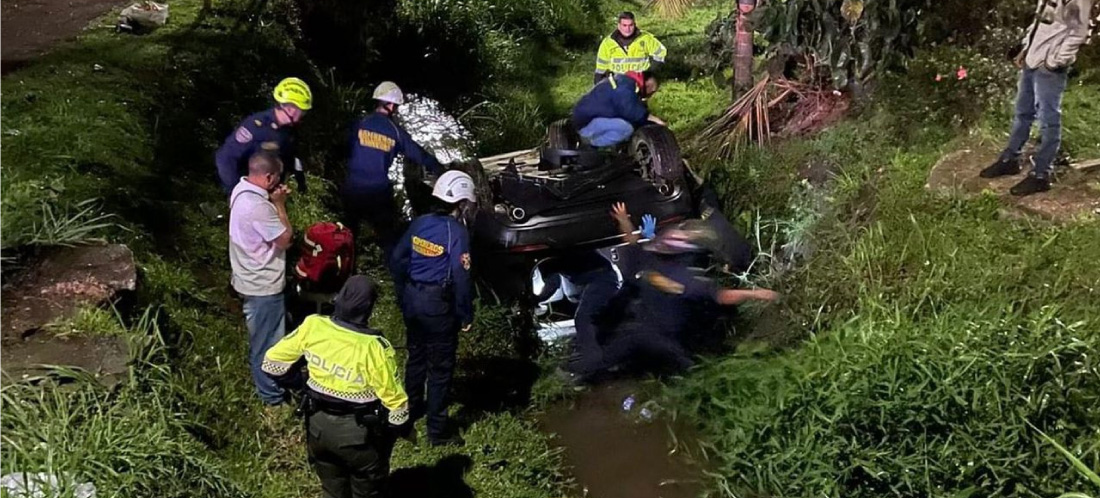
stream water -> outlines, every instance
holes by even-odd
[[[634,381],[618,381],[596,387],[574,399],[562,403],[548,410],[540,419],[543,429],[556,435],[555,443],[563,448],[567,466],[576,480],[577,496],[598,498],[695,498],[703,491],[702,473],[703,466],[687,457],[683,448],[689,448],[697,443],[690,429],[657,417],[647,420],[641,413],[646,406],[639,384]],[[629,411],[624,410],[624,400],[631,396],[635,398]]]

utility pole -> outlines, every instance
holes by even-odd
[[[732,95],[734,100],[753,86],[752,68],[753,54],[753,27],[748,15],[756,8],[756,0],[736,0],[737,9],[735,45],[733,65],[734,75],[732,89]]]

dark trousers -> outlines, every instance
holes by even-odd
[[[398,210],[395,205],[392,191],[382,191],[371,193],[344,191],[342,195],[344,214],[342,223],[351,230],[357,238],[360,234],[361,225],[364,221],[369,225],[381,250],[385,259],[384,263],[389,266],[392,253],[401,234],[402,219]]]
[[[653,331],[644,330],[640,327],[636,329],[618,332],[608,345],[604,349],[604,366],[608,368],[621,363],[628,362],[647,370],[654,370],[670,372],[681,372],[694,364],[690,354],[680,341],[669,335]]]
[[[598,320],[610,303],[618,290],[615,274],[610,269],[600,272],[593,272],[586,278],[577,279],[584,287],[574,317],[576,332],[574,343],[574,352],[566,366],[569,371],[578,374],[585,375],[597,372],[603,364],[604,351],[600,343],[599,324]]]
[[[324,497],[329,498],[377,498],[385,496],[385,486],[390,468],[390,459],[394,443],[393,437],[384,431],[380,423],[372,427],[361,426],[354,415],[335,415],[320,411],[310,415],[307,420],[307,446],[309,462],[321,481]]]
[[[428,439],[433,440],[443,439],[448,436],[447,408],[449,404],[449,389],[456,363],[459,324],[452,304],[453,300],[442,286],[410,284],[405,287],[402,306],[407,333],[408,356],[404,381],[411,414],[416,418],[426,414]]]

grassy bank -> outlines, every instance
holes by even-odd
[[[770,313],[752,311],[736,332],[756,339],[731,356],[709,360],[667,388],[665,405],[699,425],[714,464],[714,491],[727,496],[1048,496],[1091,487],[1040,430],[1092,468],[1100,466],[1098,435],[1100,318],[1094,308],[1100,283],[1100,233],[1094,220],[1060,224],[1004,217],[994,195],[967,199],[928,192],[923,186],[928,169],[944,153],[966,145],[998,144],[1005,137],[1012,71],[969,50],[923,52],[909,74],[881,81],[874,101],[861,113],[817,136],[775,143],[725,161],[694,161],[723,194],[728,213],[765,248],[804,247],[795,267],[782,275],[754,274],[787,295]],[[241,116],[266,106],[269,85],[291,73],[313,82],[318,104],[302,131],[312,174],[310,195],[294,195],[290,216],[298,227],[333,215],[332,178],[339,178],[343,128],[363,107],[370,82],[391,76],[369,65],[354,79],[318,69],[296,41],[294,8],[282,2],[253,18],[242,3],[218,2],[207,12],[197,0],[173,2],[171,25],[149,36],[135,37],[95,31],[5,78],[1,104],[4,256],[44,243],[103,236],[132,246],[142,274],[137,306],[116,326],[98,315],[83,321],[89,332],[124,333],[135,345],[131,382],[111,391],[71,371],[66,386],[30,386],[4,379],[2,471],[46,471],[94,482],[104,496],[299,496],[317,494],[317,484],[306,466],[298,421],[288,412],[265,417],[250,388],[241,311],[226,291],[225,227],[202,213],[200,202],[225,202],[213,181],[212,151]],[[463,335],[456,410],[469,444],[456,451],[399,444],[395,456],[395,485],[409,495],[556,497],[565,490],[559,457],[525,412],[556,392],[532,360],[522,319],[485,297],[473,333]],[[604,18],[633,4],[532,2],[522,8],[550,8],[555,24],[528,23],[521,8],[457,12],[440,2],[406,2],[405,34],[437,29],[458,47],[475,52],[487,80],[466,98],[440,87],[441,98],[475,131],[486,154],[540,142],[545,122],[564,115],[590,84],[594,38],[611,23],[568,21],[574,8],[594,8]],[[730,101],[727,92],[685,55],[703,51],[702,28],[727,7],[713,2],[674,22],[642,15],[638,23],[667,42],[672,75],[652,104],[684,140]],[[1100,114],[1095,111],[1100,72],[1092,68],[1075,77],[1065,100],[1066,148],[1079,158],[1100,156]],[[385,296],[375,323],[400,344],[402,327],[391,296]],[[933,76],[962,64],[971,68],[970,82],[933,86]],[[448,86],[448,74],[427,71],[413,86],[432,96],[432,85]],[[824,186],[806,186],[806,169],[827,171],[833,179]],[[510,26],[507,30],[467,33],[440,25],[465,27]],[[86,233],[71,227],[112,224]],[[362,268],[381,278],[370,258]],[[74,222],[42,224],[50,217]]]
[[[787,296],[776,308],[741,326],[740,336],[753,338],[732,355],[710,360],[667,388],[668,406],[701,426],[708,454],[717,462],[713,488],[725,496],[1054,496],[1075,490],[1095,494],[1097,488],[1054,443],[1064,446],[1084,468],[1100,469],[1100,419],[1094,407],[1100,402],[1100,365],[1093,354],[1100,345],[1100,316],[1095,305],[1100,291],[1100,233],[1095,216],[1064,224],[1008,216],[994,194],[967,198],[931,192],[924,185],[930,168],[943,154],[966,146],[1001,147],[1008,131],[1014,72],[1001,62],[984,60],[973,50],[943,49],[919,54],[909,73],[881,81],[873,102],[863,113],[817,136],[775,144],[708,167],[711,179],[721,186],[731,212],[765,221],[763,248],[796,245],[812,248],[774,284]],[[1087,67],[1072,80],[1065,99],[1065,148],[1079,160],[1100,156],[1097,69]],[[964,63],[974,83],[935,86],[934,75]],[[831,172],[834,179],[823,187],[806,186],[803,172],[816,168]]]
[[[225,223],[211,219],[199,206],[205,202],[220,209],[225,200],[214,182],[212,153],[240,117],[266,106],[271,84],[292,73],[312,83],[317,102],[302,131],[312,175],[309,195],[294,194],[289,213],[298,230],[320,219],[332,219],[333,184],[324,178],[337,176],[344,127],[367,103],[362,89],[367,83],[348,84],[318,70],[296,44],[288,4],[280,3],[252,18],[245,3],[215,2],[211,10],[202,10],[200,1],[173,2],[171,24],[141,38],[96,29],[3,79],[3,243],[8,271],[45,244],[103,238],[128,244],[134,251],[141,275],[136,308],[124,311],[119,325],[100,312],[72,321],[85,333],[124,333],[134,345],[130,382],[108,390],[79,372],[59,371],[56,381],[34,386],[4,378],[3,472],[48,472],[94,483],[102,496],[300,496],[317,494],[319,486],[306,464],[299,421],[288,411],[263,414],[249,380],[244,326],[238,303],[228,295]],[[565,482],[557,454],[524,413],[537,372],[507,311],[482,300],[475,332],[463,336],[456,417],[466,428],[467,446],[457,450],[438,450],[401,443],[394,456],[394,485],[411,495],[541,497],[559,494]],[[404,331],[391,295],[376,311],[376,324],[399,344]],[[382,278],[370,254],[362,268]],[[45,226],[42,221],[51,216],[66,222]]]

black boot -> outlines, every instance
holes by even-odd
[[[1030,174],[1010,189],[1010,194],[1017,196],[1025,196],[1050,190],[1050,183],[1049,179],[1036,177],[1031,175]]]
[[[1002,176],[1014,175],[1020,173],[1021,169],[1019,158],[1008,160],[999,158],[996,162],[980,171],[979,176],[983,178],[996,178]]]

